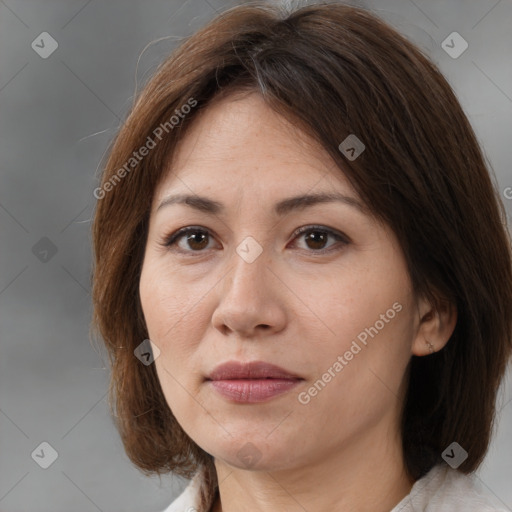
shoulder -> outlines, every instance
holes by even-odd
[[[486,491],[477,475],[473,473],[467,475],[444,464],[435,466],[430,472],[414,484],[409,495],[404,498],[391,512],[506,512],[506,508],[496,498]]]
[[[196,512],[200,510],[200,490],[203,480],[203,475],[201,471],[198,471],[189,482],[187,486],[179,496],[164,510],[161,512]]]

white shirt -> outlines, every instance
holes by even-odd
[[[425,476],[415,482],[409,494],[400,501],[390,512],[511,512],[504,505],[500,504],[498,500],[485,490],[482,485],[474,474],[468,475],[456,470],[445,464],[441,464],[433,467]],[[197,472],[179,497],[167,508],[163,512],[210,512],[200,510],[199,488],[202,482],[202,472]]]

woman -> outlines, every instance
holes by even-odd
[[[506,219],[474,133],[453,92],[434,64],[404,37],[366,10],[333,3],[286,12],[265,4],[237,7],[223,13],[186,41],[164,62],[138,97],[111,150],[96,197],[98,201],[94,222],[94,323],[109,352],[112,367],[111,394],[114,416],[128,456],[145,474],[172,472],[193,480],[167,511],[332,511],[503,510],[480,490],[473,475],[490,446],[497,391],[511,354],[512,280],[510,241],[505,227]]]

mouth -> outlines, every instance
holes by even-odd
[[[265,402],[286,392],[297,386],[303,379],[287,379],[266,378],[262,379],[237,379],[207,381],[215,391],[230,401],[238,403],[254,403]]]
[[[229,361],[216,367],[205,380],[219,394],[231,401],[239,403],[254,403],[267,401],[290,390],[299,384],[303,378],[278,366],[261,361],[243,363],[236,361]]]
[[[278,379],[301,379],[300,376],[276,365],[262,361],[252,361],[247,363],[236,361],[228,361],[219,365],[208,375],[206,380],[216,381],[217,380],[238,380],[242,379],[247,380]]]

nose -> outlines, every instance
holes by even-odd
[[[286,313],[285,304],[287,288],[277,276],[268,252],[265,250],[253,261],[246,260],[234,250],[228,271],[218,287],[218,304],[212,316],[212,325],[225,335],[234,334],[244,338],[268,336],[282,330],[286,324]]]

